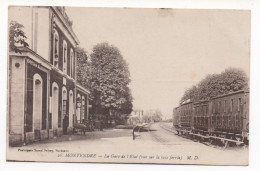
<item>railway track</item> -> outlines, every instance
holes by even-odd
[[[191,141],[200,143],[210,147],[224,150],[227,149],[242,148],[240,147],[244,148],[248,148],[248,146],[247,145],[235,146],[221,146],[212,144],[209,142],[200,141],[196,139],[194,139],[188,136],[177,134],[177,132],[171,128],[170,128],[167,126],[163,124],[159,124],[160,127],[165,130],[169,132],[173,133],[178,136],[191,140]]]

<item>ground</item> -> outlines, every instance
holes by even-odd
[[[174,134],[172,130],[171,123],[155,123],[150,125],[150,131],[146,132],[135,132],[136,137],[134,141],[133,138],[132,129],[106,129],[102,131],[88,132],[84,135],[80,134],[76,135],[66,135],[46,141],[39,142],[21,147],[10,147],[6,158],[14,160],[19,160],[40,161],[61,161],[84,162],[115,162],[124,163],[128,162],[147,163],[185,164],[207,164],[238,165],[248,165],[248,147],[234,147],[225,149],[222,147],[209,146]]]

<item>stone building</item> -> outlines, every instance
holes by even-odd
[[[79,41],[72,29],[72,22],[67,15],[64,7],[22,7],[10,7],[9,12],[9,21],[16,21],[24,26],[24,31],[27,37],[27,42],[30,47],[19,47],[21,53],[9,52],[9,77],[8,92],[9,96],[8,105],[8,109],[9,145],[19,145],[51,138],[55,136],[60,136],[71,132],[73,127],[73,123],[79,122],[88,117],[88,102],[89,90],[77,83],[76,78],[76,59],[75,50],[79,43]]]
[[[127,123],[131,125],[135,125],[138,124],[143,123],[144,110],[143,112],[143,110],[139,110],[135,109],[135,111],[134,109],[128,117]]]

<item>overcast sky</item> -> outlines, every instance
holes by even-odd
[[[173,9],[144,9],[122,8],[67,8],[67,12],[69,16],[73,21],[73,29],[80,41],[80,47],[85,48],[90,54],[94,45],[101,42],[108,42],[118,47],[126,61],[129,65],[132,81],[130,85],[134,99],[134,109],[160,109],[167,118],[171,117],[172,109],[177,106],[180,99],[186,89],[197,83],[208,74],[218,73],[223,72],[226,68],[231,67],[242,68],[249,76],[250,36],[250,11],[228,10],[203,10]]]

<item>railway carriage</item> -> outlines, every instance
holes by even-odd
[[[180,127],[179,132],[182,134],[189,134],[192,128],[193,119],[192,114],[193,116],[193,105],[192,101],[188,100],[186,101],[185,101],[180,105],[179,110],[180,124],[179,122]]]
[[[212,98],[211,103],[212,107],[211,118],[211,128],[210,126],[211,139],[219,139],[231,142],[237,142],[235,143],[243,142],[248,144],[248,140],[249,130],[248,131],[249,123],[249,92],[245,91],[239,91]],[[213,138],[217,136],[219,138]]]
[[[204,141],[208,141],[215,144],[222,144],[227,145],[232,143],[235,144],[248,144],[249,138],[249,92],[241,90],[241,91],[234,92],[215,97],[208,100],[202,101],[192,102],[188,100],[180,104],[180,106],[174,109],[173,117],[174,125],[175,130],[179,133],[187,135],[193,138],[198,138]]]
[[[177,107],[173,109],[173,126],[175,129],[179,129],[181,127],[180,124],[180,112],[179,107]]]
[[[209,134],[210,123],[209,102],[208,100],[204,100],[206,101],[201,101],[194,103],[193,120],[193,133],[202,135],[203,136],[208,136]]]

